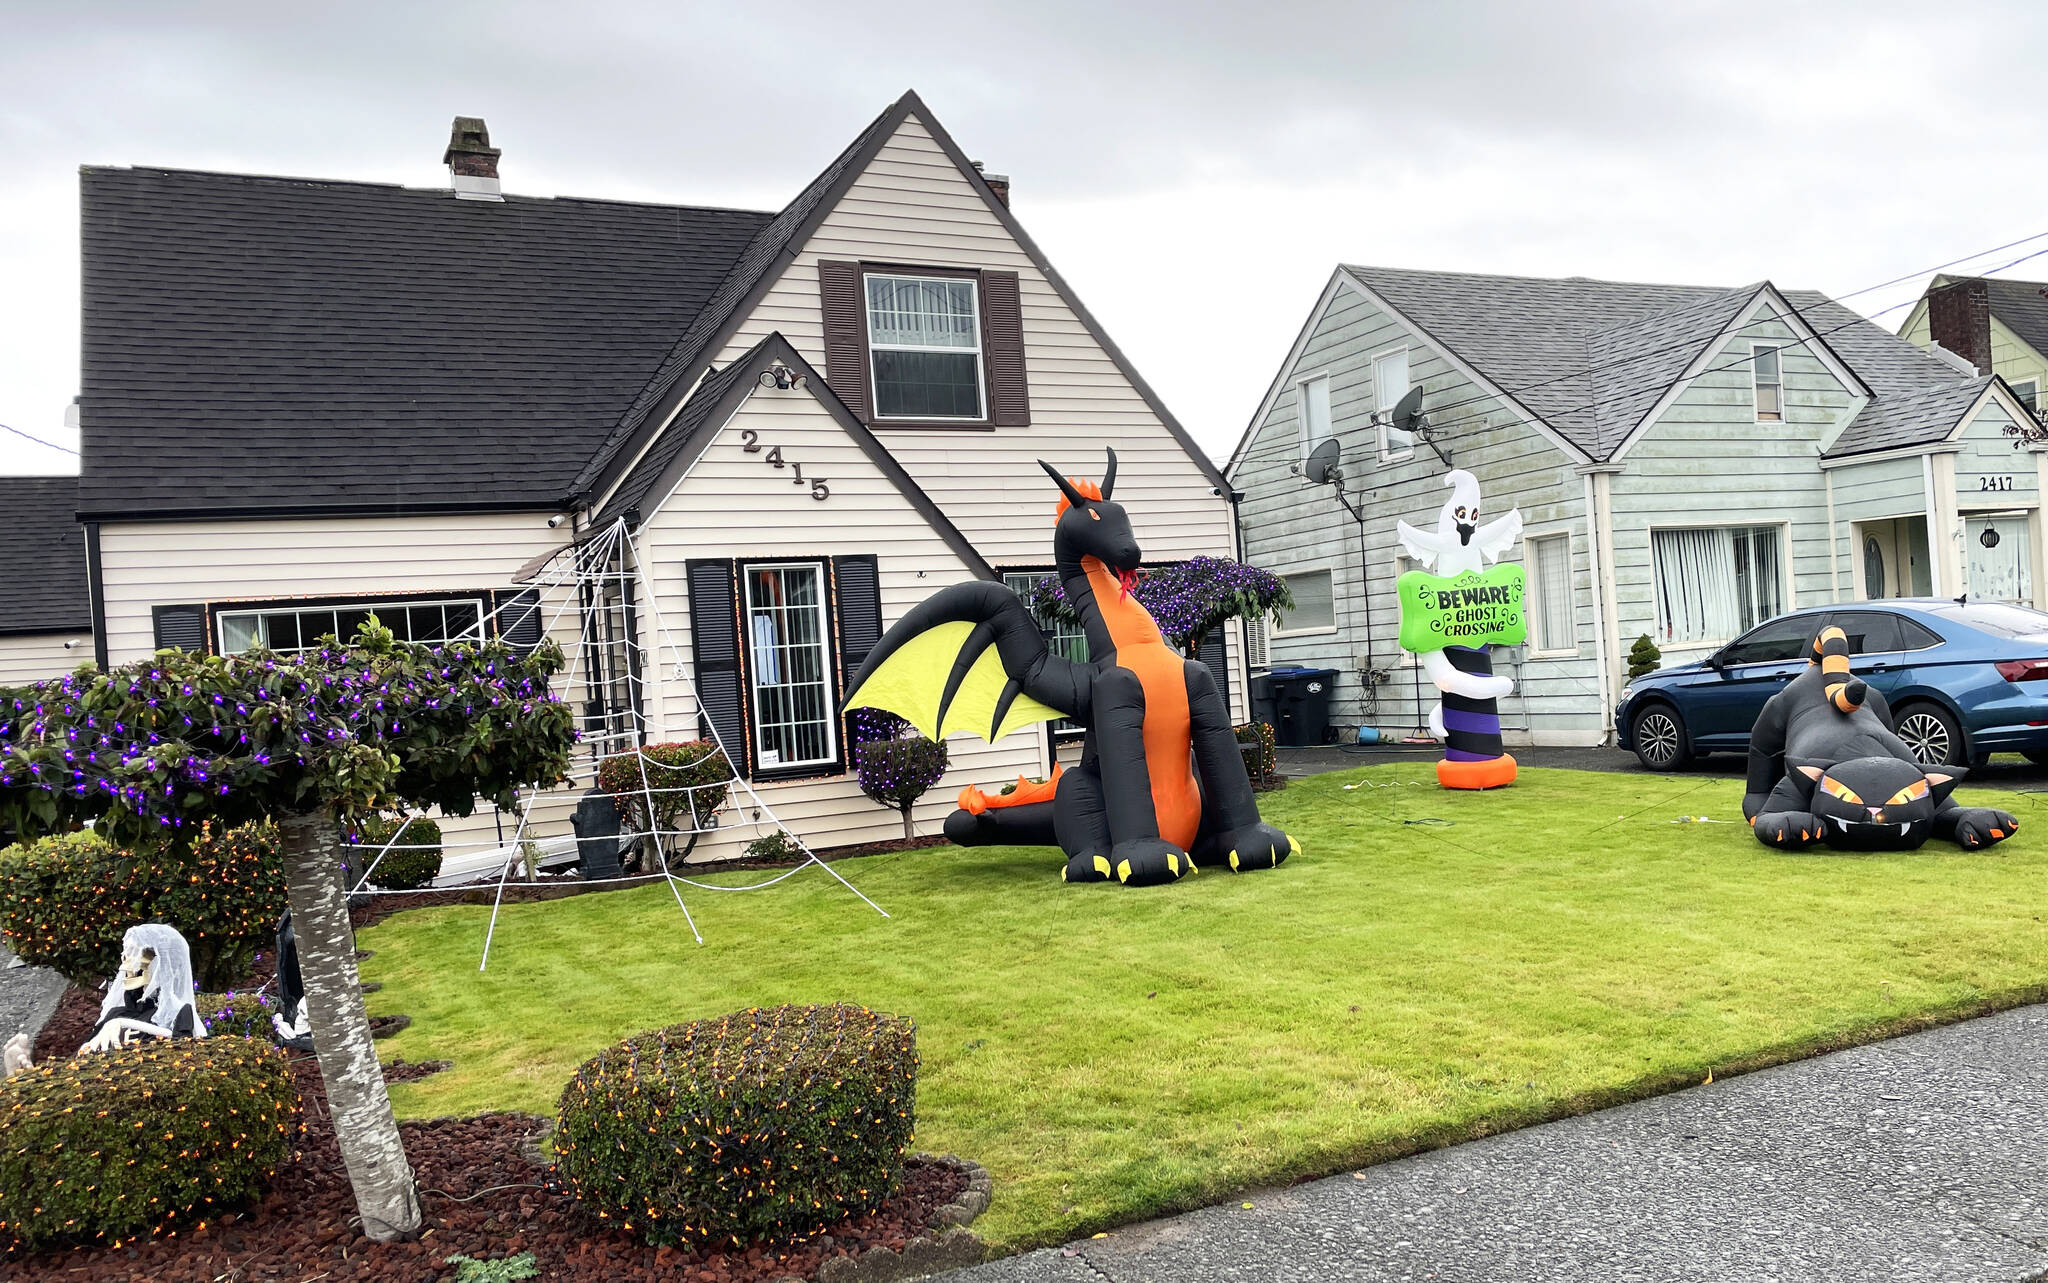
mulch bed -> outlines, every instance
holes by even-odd
[[[383,1075],[387,1084],[414,1081],[433,1075],[451,1067],[452,1062],[444,1059],[419,1062],[408,1062],[401,1056],[382,1066]]]
[[[766,1283],[792,1276],[809,1279],[826,1260],[884,1246],[896,1250],[931,1226],[935,1213],[966,1189],[968,1177],[953,1167],[921,1162],[906,1164],[904,1187],[879,1210],[797,1244],[729,1253],[656,1249],[625,1233],[604,1228],[582,1212],[547,1169],[536,1167],[520,1148],[544,1127],[532,1115],[508,1114],[402,1123],[400,1129],[421,1193],[426,1222],[422,1238],[411,1243],[373,1244],[353,1228],[354,1203],[330,1125],[325,1095],[313,1056],[293,1062],[306,1115],[298,1153],[279,1170],[266,1197],[254,1208],[221,1216],[202,1231],[111,1249],[75,1249],[0,1260],[0,1275],[12,1281],[93,1279],[134,1283],[204,1283],[325,1279],[337,1283],[409,1283],[454,1277],[444,1258],[459,1253],[483,1260],[531,1251],[545,1280],[659,1280],[677,1283]]]

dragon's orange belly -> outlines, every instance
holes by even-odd
[[[1161,642],[1120,647],[1115,658],[1118,665],[1136,674],[1146,695],[1143,734],[1145,757],[1160,836],[1185,850],[1193,845],[1201,820],[1201,799],[1191,757],[1191,726],[1184,660]]]

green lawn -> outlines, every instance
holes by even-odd
[[[476,968],[487,908],[413,910],[364,933],[372,1011],[414,1017],[384,1054],[453,1060],[452,1070],[393,1091],[407,1117],[511,1108],[548,1113],[574,1067],[610,1041],[649,1027],[756,1004],[852,1000],[912,1017],[921,1028],[920,1147],[978,1158],[995,1174],[998,1196],[978,1229],[1002,1246],[1027,1246],[1657,1091],[1977,1011],[2048,998],[2042,830],[2031,796],[1977,793],[1978,802],[2017,806],[2028,831],[1989,854],[1965,855],[1944,844],[1901,856],[1778,855],[1761,848],[1739,821],[1739,780],[1528,770],[1509,792],[1460,795],[1435,788],[1429,764],[1390,764],[1303,781],[1265,799],[1267,815],[1302,840],[1304,851],[1276,872],[1237,876],[1215,869],[1167,888],[1063,887],[1051,852],[935,849],[838,865],[895,917],[884,921],[815,868],[767,891],[690,897],[707,944],[695,946],[664,886],[504,909],[487,974]],[[1682,813],[1738,822],[1676,825]]]

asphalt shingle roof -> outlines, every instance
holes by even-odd
[[[753,358],[769,340],[765,339],[723,369],[705,379],[675,417],[630,468],[600,512],[592,519],[592,529],[600,529],[618,518],[638,509],[643,517],[651,514],[642,506],[654,486],[686,449],[699,452],[709,438],[703,430],[727,399],[727,394],[739,380],[757,378]]]
[[[0,635],[87,630],[92,625],[83,528],[75,521],[79,479],[74,476],[38,476],[30,477],[0,477]]]
[[[78,506],[93,515],[205,510],[552,507],[772,215],[768,213],[577,199],[458,200],[447,190],[156,169],[88,168],[82,171],[84,326],[81,414],[85,465]]]
[[[1346,264],[1344,269],[1430,333],[1436,340],[1593,459],[1606,459],[1702,352],[1768,284],[1728,288],[1406,270]],[[1874,396],[1829,454],[1853,453],[1936,439],[1955,424],[1934,425],[1943,406],[1954,405],[1958,416],[1968,403],[1959,374],[1937,358],[1815,291],[1786,291],[1783,296],[1826,345],[1867,385]]]

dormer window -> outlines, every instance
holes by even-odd
[[[865,276],[866,311],[874,410],[878,419],[983,421],[983,364],[977,282],[973,277],[936,277],[870,273]]]
[[[1782,421],[1782,378],[1779,346],[1760,344],[1752,344],[1751,370],[1753,379],[1756,419],[1760,422]]]

